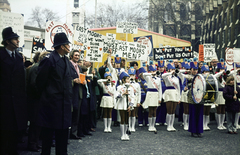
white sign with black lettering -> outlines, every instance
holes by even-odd
[[[138,32],[138,25],[137,23],[129,22],[117,22],[116,32],[119,33],[124,33],[137,34]]]
[[[211,61],[213,58],[218,59],[215,51],[215,44],[204,44],[204,62],[211,62]]]
[[[95,62],[102,62],[103,45],[103,40],[104,40],[103,38],[93,37],[88,37],[87,45],[86,56],[86,61]]]
[[[23,15],[15,13],[5,12],[0,11],[1,12],[0,15],[0,31],[2,32],[3,29],[7,27],[12,27],[13,32],[18,34],[19,37],[20,35],[19,42],[20,40],[19,44],[19,47],[23,47],[24,43],[24,19]],[[2,35],[0,35],[0,41],[4,40],[2,39]]]

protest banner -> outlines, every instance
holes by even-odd
[[[122,33],[137,34],[138,32],[138,25],[137,23],[129,22],[117,22],[116,25],[117,25],[116,28],[116,32],[118,33]]]
[[[2,32],[3,29],[7,27],[12,27],[14,33],[16,33],[20,36],[19,41],[20,41],[19,43],[19,47],[23,47],[24,43],[24,19],[23,15],[15,13],[7,12],[2,12],[1,10],[0,17],[0,31]],[[3,38],[2,40],[2,35],[0,35],[0,39],[2,42]],[[2,46],[1,43],[0,46]]]
[[[45,39],[37,38],[33,37],[32,52],[30,53],[41,52],[45,50]]]
[[[147,56],[152,56],[153,43],[152,40],[152,35],[150,35],[148,36],[134,37],[134,42],[137,42],[141,44],[146,46],[147,47],[146,52]]]
[[[234,58],[233,48],[226,48],[225,53],[225,59],[226,65],[228,70],[231,70],[233,68],[233,64]]]
[[[110,39],[108,40],[116,40],[116,34],[110,33],[106,33],[106,37]]]
[[[199,61],[204,61],[204,54],[203,49],[203,45],[200,44],[199,47],[199,53],[198,58],[199,56]]]
[[[158,48],[154,48],[153,52],[154,60],[158,61],[159,59],[160,61],[160,57],[163,57],[165,59],[181,59],[188,58],[188,59],[193,57],[192,47],[190,46],[186,47],[172,47]]]
[[[215,44],[205,44],[203,45],[204,47],[203,46],[204,54],[204,62],[211,62],[211,61],[213,58],[218,59],[215,51]]]
[[[87,45],[86,56],[86,61],[95,62],[102,62],[103,46],[103,40],[105,39],[101,38],[93,37],[88,37]]]
[[[46,24],[45,35],[45,45],[46,49],[51,50],[49,49],[53,50],[53,48],[52,47],[55,34],[58,33],[64,32],[67,36],[69,41],[71,42],[72,40],[73,34],[73,30],[72,25],[65,23],[56,22],[52,21],[48,21]],[[71,46],[70,48],[72,48]]]

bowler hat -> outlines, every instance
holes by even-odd
[[[62,45],[69,44],[70,43],[65,33],[57,33],[54,37],[54,43],[52,47],[54,47]]]
[[[4,29],[3,28],[2,35],[3,41],[1,42],[2,44],[7,40],[15,38],[16,38],[20,37],[15,33],[13,32],[12,27],[8,27]]]

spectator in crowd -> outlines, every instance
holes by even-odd
[[[180,67],[177,59],[174,59],[173,61],[176,69],[180,69]]]
[[[0,155],[11,154],[18,154],[17,149],[18,137],[19,131],[25,130],[27,126],[27,106],[26,102],[25,79],[25,73],[22,55],[16,50],[19,48],[19,36],[15,33],[13,31],[11,27],[6,27],[8,28],[3,29],[2,34],[3,41],[1,42],[4,46],[4,48],[0,50]]]
[[[212,58],[211,62],[211,66],[209,66],[210,72],[211,74],[215,74],[217,71],[217,67],[218,59],[214,58]]]

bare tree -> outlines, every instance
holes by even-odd
[[[98,4],[97,15],[97,23],[96,27],[114,27],[118,21],[123,21],[134,22],[138,23],[138,27],[140,28],[147,29],[148,15],[148,3],[139,2],[127,7],[122,5],[118,5],[115,7],[112,6],[108,4],[109,5],[101,4],[103,3]],[[87,14],[86,16],[87,20],[85,21],[88,28],[94,28],[95,18],[95,17],[94,13],[90,14]]]
[[[32,8],[32,12],[31,16],[26,23],[26,25],[32,26],[36,26],[40,28],[44,28],[46,23],[46,21],[50,20],[53,21],[58,21],[60,19],[58,15],[56,14],[58,13],[53,12],[53,11],[46,8],[42,9],[41,7],[37,6],[33,9]]]

